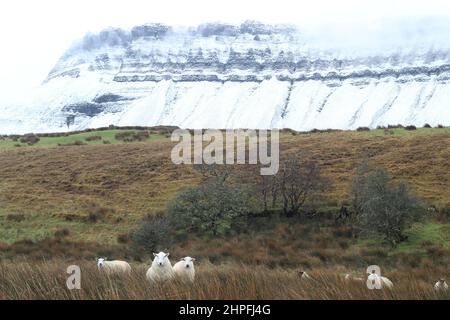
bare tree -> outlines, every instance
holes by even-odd
[[[273,176],[264,176],[260,175],[258,166],[253,167],[250,171],[252,176],[252,184],[256,184],[256,188],[266,213],[271,209],[282,208],[284,215],[291,217],[297,214],[307,201],[311,200],[329,187],[329,180],[323,177],[318,166],[312,161],[308,161],[298,155],[290,155],[281,163],[279,173]]]
[[[305,202],[320,193],[326,190],[329,186],[329,180],[322,176],[320,169],[315,162],[304,160],[301,156],[293,155],[289,157],[281,164],[279,173],[276,182],[275,190],[279,189],[282,200],[283,213],[290,217],[298,214]]]
[[[264,213],[268,213],[270,209],[275,209],[277,206],[277,201],[279,194],[279,187],[278,176],[268,176],[260,174],[262,165],[247,165],[242,167],[244,169],[237,176],[240,182],[252,186],[253,190],[258,194],[259,199],[262,203]]]
[[[276,207],[279,190],[279,185],[278,181],[277,176],[267,176],[259,175],[259,187],[264,207],[264,212],[269,212],[269,205],[272,209]]]

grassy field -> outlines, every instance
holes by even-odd
[[[21,142],[13,138],[7,137],[0,139],[0,151],[23,147],[44,148],[57,147],[61,145],[68,145],[73,144],[77,141],[87,145],[118,144],[123,142],[120,140],[116,139],[116,134],[126,132],[135,131],[137,130],[126,130],[115,129],[111,130],[105,130],[79,133],[59,136],[57,137],[41,137],[39,142],[31,146]],[[146,141],[149,142],[162,139],[167,139],[166,134],[152,133]],[[98,140],[88,141],[92,137],[101,137]]]
[[[318,269],[311,273],[312,280],[303,280],[298,277],[297,270],[269,269],[262,267],[250,267],[243,265],[221,265],[199,264],[196,269],[196,281],[192,284],[185,284],[177,279],[163,284],[151,284],[144,278],[148,265],[133,265],[133,273],[129,276],[107,276],[99,273],[94,263],[83,261],[74,261],[70,263],[81,266],[81,290],[69,291],[66,286],[68,261],[52,261],[35,264],[21,263],[16,265],[0,263],[0,299],[8,299],[91,300],[128,300],[144,300],[148,299],[157,300],[205,300],[257,300],[280,299],[361,299],[365,300],[402,299],[424,300],[429,299],[450,299],[450,292],[437,292],[432,288],[436,278],[443,274],[436,274],[436,270],[408,271],[398,271],[384,274],[394,282],[394,289],[369,290],[364,282],[344,280],[342,270]],[[364,269],[354,275],[364,277]],[[449,276],[448,270],[439,270]]]

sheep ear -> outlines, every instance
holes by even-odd
[[[182,258],[181,261],[185,261],[185,258]]]
[[[196,261],[196,259],[194,258],[192,258],[192,261]]]
[[[167,252],[166,257],[169,257],[170,255],[170,253],[168,253]]]

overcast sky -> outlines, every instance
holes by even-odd
[[[13,99],[18,95],[28,94],[30,89],[40,84],[61,55],[75,39],[82,37],[88,31],[98,31],[108,26],[129,27],[148,22],[161,22],[176,25],[193,25],[204,22],[219,21],[238,23],[248,19],[271,23],[292,23],[313,29],[321,25],[331,23],[362,24],[369,25],[373,21],[383,19],[431,16],[450,16],[450,0],[309,0],[175,0],[126,0],[7,0],[0,3],[0,37],[1,41],[0,54],[0,103]]]

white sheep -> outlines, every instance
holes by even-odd
[[[351,274],[347,274],[349,273],[345,274],[344,279],[349,282],[351,281],[364,282],[365,280],[363,278],[359,277],[355,277]]]
[[[435,290],[440,292],[447,291],[449,288],[448,284],[446,283],[445,279],[440,279],[435,283],[434,288]]]
[[[368,276],[368,281],[374,284],[375,288],[381,288],[379,289],[386,288],[391,289],[393,288],[393,284],[391,280],[386,277],[380,276],[374,273],[373,273]]]
[[[107,274],[131,274],[131,267],[128,262],[115,260],[116,261],[107,261],[107,258],[98,258],[97,261],[97,266],[99,271],[104,272]]]
[[[176,276],[180,278],[181,280],[185,281],[194,282],[195,278],[195,269],[194,264],[195,258],[188,257],[184,257],[186,258],[183,258],[173,266],[173,270]]]
[[[159,254],[154,253],[154,259],[151,266],[146,273],[146,277],[149,281],[154,282],[161,282],[169,280],[174,277],[174,272],[171,263],[169,259],[169,253],[160,252]]]

